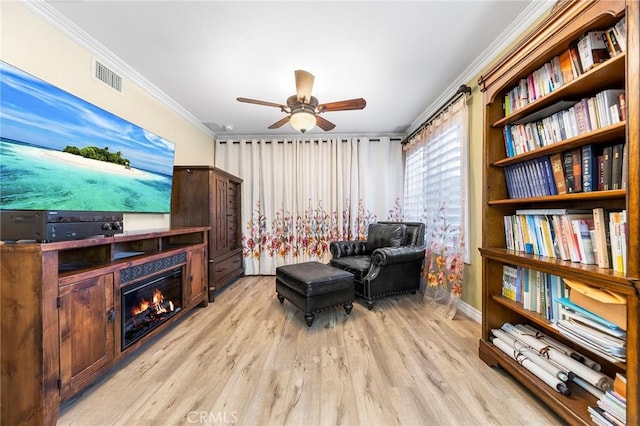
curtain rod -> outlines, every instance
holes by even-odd
[[[407,144],[411,138],[420,132],[432,121],[447,108],[460,98],[461,96],[471,94],[472,90],[468,85],[462,84],[457,90],[443,105],[439,108],[415,130],[406,137],[401,143],[403,145]]]
[[[278,144],[286,143],[303,142],[307,143],[312,142],[318,143],[320,142],[324,143],[331,139],[330,137],[326,138],[320,138],[298,139],[294,138],[290,139],[279,139],[281,138],[267,139],[263,137],[259,138],[252,138],[257,139],[257,143],[263,142],[267,144],[274,143],[280,143]],[[237,139],[228,139],[224,140],[219,140],[215,142],[223,144],[231,143],[232,144],[239,144],[241,140]],[[402,138],[396,137],[389,137],[389,141],[402,141]],[[349,141],[353,138],[335,138],[344,143]],[[379,142],[382,140],[379,138],[366,138],[371,142]],[[252,140],[248,140],[250,138],[240,138],[248,141],[246,143],[252,143]],[[360,138],[356,137],[358,139],[362,139]]]

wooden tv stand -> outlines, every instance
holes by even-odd
[[[1,265],[0,285],[1,353],[1,424],[56,425],[60,403],[76,394],[115,364],[196,306],[207,306],[207,246],[209,227],[189,227],[159,231],[49,243],[9,243],[0,245]],[[182,273],[181,310],[134,343],[122,349],[121,281],[121,274],[127,274],[127,285],[171,269],[180,269]],[[130,270],[142,275],[130,278]]]

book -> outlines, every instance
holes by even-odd
[[[581,148],[576,148],[571,151],[572,157],[573,179],[573,192],[577,193],[582,191],[582,167]]]
[[[605,61],[609,58],[607,47],[603,40],[603,31],[589,31],[578,40],[577,46],[581,65],[584,72],[585,72]]]
[[[604,209],[602,208],[595,208],[593,211],[594,224],[595,238],[594,243],[595,249],[598,253],[598,266],[602,268],[610,268],[610,254],[611,250],[607,230],[607,225],[609,222]]]
[[[618,102],[620,117],[621,121],[626,121],[627,115],[626,100],[626,96],[624,92],[618,95]]]
[[[611,190],[622,189],[622,168],[624,159],[623,158],[623,150],[624,144],[615,144],[612,149],[611,174]]]
[[[574,78],[576,78],[583,74],[583,70],[577,45],[578,44],[574,42],[569,45],[569,50],[572,66],[572,70],[574,74]]]
[[[556,191],[558,195],[565,194],[567,193],[566,184],[566,180],[563,168],[563,160],[560,153],[555,153],[549,156],[552,169],[554,181],[556,186]]]
[[[581,148],[582,168],[582,192],[591,192],[597,189],[597,175],[593,172],[595,171],[596,163],[595,148],[591,144],[585,145]]]
[[[575,193],[575,184],[573,162],[573,155],[571,151],[566,151],[562,153],[563,159],[563,168],[565,176],[565,184],[567,193]]]
[[[593,220],[593,216],[592,212],[587,214],[569,214],[561,216],[562,231],[567,242],[567,245],[569,249],[570,258],[571,262],[580,263],[581,261],[578,238],[574,231],[573,222],[574,220],[589,219]]]
[[[623,52],[626,51],[627,32],[626,23],[626,16],[623,16],[613,27],[613,29],[621,49]]]
[[[623,159],[622,163],[621,182],[621,189],[628,189],[629,169],[629,162],[630,160],[628,156],[628,144],[625,143],[623,147]]]
[[[618,394],[624,398],[628,397],[627,396],[627,385],[626,387],[627,382],[626,377],[619,373],[616,373],[616,375],[614,379],[613,390]]]
[[[622,212],[610,212],[609,217],[610,218],[609,225],[609,233],[611,245],[611,257],[612,269],[617,272],[626,273],[626,266],[625,257],[626,259],[625,244],[626,239],[625,230],[625,223],[626,215]]]
[[[510,265],[505,264],[503,267],[502,294],[504,296],[514,301],[519,301],[517,296],[520,292],[517,290],[518,282],[518,274],[517,267]]]
[[[571,55],[569,50],[565,50],[559,57],[559,60],[563,81],[565,84],[571,81],[575,78],[573,67],[571,61]]]
[[[592,240],[590,230],[594,229],[593,219],[578,219],[572,221],[573,230],[578,243],[578,247],[580,258],[580,263],[585,264],[595,264],[595,260]]]
[[[605,146],[603,149],[602,174],[602,190],[606,191],[612,189],[612,154],[613,146]]]

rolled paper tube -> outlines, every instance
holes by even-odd
[[[514,337],[499,329],[492,329],[492,333],[501,340],[508,344],[512,349],[524,355],[541,368],[561,380],[566,382],[569,378],[569,372],[558,367],[557,364],[546,358],[541,357],[539,353],[533,350],[529,347],[518,341]]]
[[[604,396],[604,392],[603,392],[585,381],[578,377],[574,377],[572,381],[599,399],[603,397]]]
[[[567,355],[563,352],[549,346],[544,342],[528,334],[525,334],[509,323],[504,323],[501,330],[503,330],[518,340],[522,342],[560,364],[566,369],[572,372],[600,390],[606,391],[612,387],[613,380],[607,376],[599,372],[593,370],[576,360]]]
[[[601,365],[595,361],[578,352],[571,348],[535,329],[534,327],[524,324],[520,324],[515,327],[522,330],[527,330],[531,333],[535,334],[536,338],[543,341],[561,351],[572,358],[582,363],[588,367],[596,371],[601,371]]]
[[[566,384],[537,365],[524,355],[516,353],[507,343],[496,337],[494,337],[491,342],[507,355],[514,359],[529,371],[548,385],[563,395],[570,395],[570,392]]]

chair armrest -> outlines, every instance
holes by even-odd
[[[372,265],[380,266],[418,261],[424,260],[425,254],[425,246],[414,246],[386,247],[377,249],[373,252],[371,261]]]
[[[365,254],[366,250],[366,241],[362,240],[352,240],[350,241],[335,241],[330,243],[330,251],[334,259],[355,255],[360,255]]]

